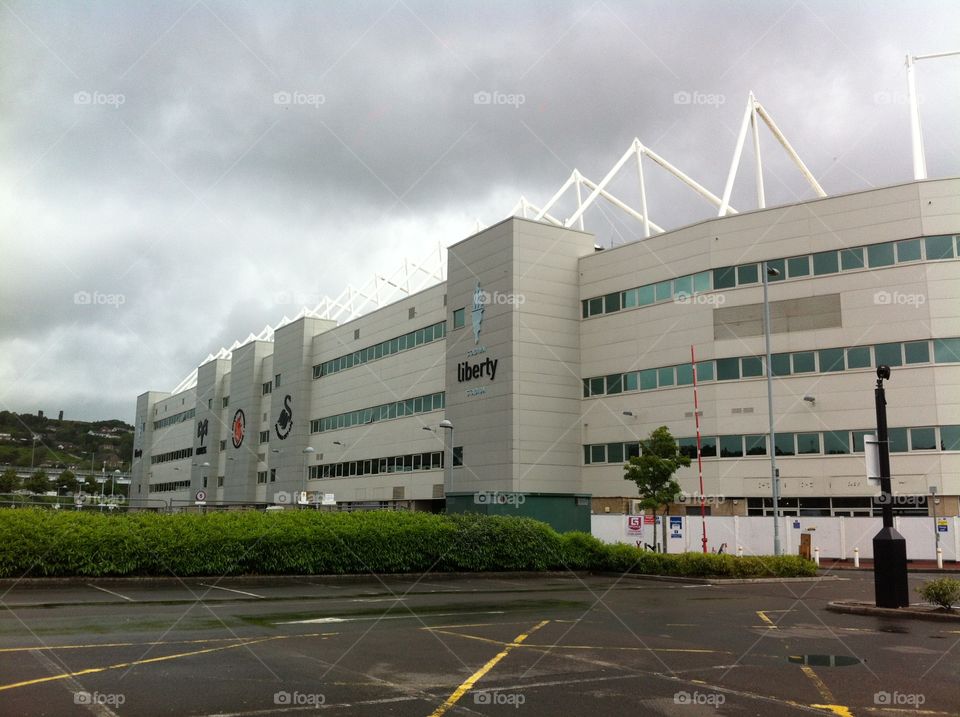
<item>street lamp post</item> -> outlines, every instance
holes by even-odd
[[[889,449],[885,394],[883,381],[891,378],[890,366],[880,365],[877,369],[877,380],[875,390],[875,408],[876,414],[883,524],[882,529],[873,538],[875,592],[875,606],[896,608],[910,605],[907,573],[906,544],[904,537],[895,529],[893,521]]]
[[[114,496],[115,492],[115,481],[121,477],[121,471],[118,469],[114,469],[111,479],[111,496]]]
[[[454,433],[454,427],[451,421],[445,419],[439,422],[439,427],[449,432],[449,441],[446,448],[445,489],[445,493],[452,492],[453,486],[453,473]]]
[[[774,525],[774,555],[782,555],[780,535],[780,519],[779,502],[780,494],[779,475],[776,463],[775,435],[773,406],[770,311],[768,292],[769,276],[779,276],[779,270],[768,266],[767,262],[763,262],[762,270],[763,288],[763,321],[765,345],[765,368],[767,388],[768,420],[770,447],[771,483]]]
[[[934,533],[935,537],[935,557],[936,559],[937,552],[940,548],[940,537],[937,522],[936,502],[937,488],[936,486],[929,486],[930,500],[932,508]]]
[[[308,466],[309,456],[317,451],[312,446],[308,446],[303,449],[304,460],[303,483],[303,489],[302,493],[303,499],[302,504],[306,505],[307,501],[306,498],[307,486]]]

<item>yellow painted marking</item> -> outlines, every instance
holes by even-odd
[[[472,627],[485,627],[506,625],[525,624],[520,622],[500,622],[496,623],[484,623],[462,624],[458,624],[434,626],[424,626],[417,629],[422,630],[437,630],[437,631],[446,629]]]
[[[836,700],[832,693],[822,680],[809,665],[802,665],[801,669],[806,676],[811,679],[820,694],[827,702],[832,703],[836,702]]]
[[[531,628],[525,633],[519,635],[499,653],[491,659],[482,667],[465,680],[429,717],[440,717],[444,714],[459,701],[461,697],[465,694],[485,675],[515,648],[532,634],[550,622],[549,620],[544,620]]]
[[[810,706],[815,708],[827,710],[834,714],[839,715],[842,717],[855,717],[848,707],[840,705],[830,704],[811,704]]]
[[[767,615],[766,612],[774,612],[772,611],[756,611],[756,613],[761,619],[765,623],[766,623],[769,629],[777,629],[777,626],[773,622]]]
[[[60,645],[46,646],[42,645],[27,647],[0,648],[0,653],[35,651],[44,651],[126,647],[148,645],[148,646],[157,646],[177,644],[202,644],[218,642],[234,642],[243,638],[229,637],[227,638],[214,638],[190,640],[180,640],[139,642],[95,643],[71,645]],[[328,633],[312,633],[300,635],[298,637],[317,637],[335,635],[340,634],[335,632]]]

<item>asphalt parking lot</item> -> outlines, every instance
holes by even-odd
[[[780,715],[805,714],[960,715],[960,624],[898,620],[830,613],[822,609],[829,599],[871,599],[873,574],[845,572],[838,581],[708,586],[600,576],[543,576],[367,578],[350,582],[324,579],[199,581],[162,585],[98,580],[40,587],[21,584],[0,589],[0,713],[7,715],[262,715],[270,714],[415,715]],[[911,574],[911,589],[927,576]]]

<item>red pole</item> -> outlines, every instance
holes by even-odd
[[[691,344],[691,361],[693,376],[694,398],[694,414],[696,427],[697,449],[697,457],[699,477],[700,505],[701,513],[702,535],[702,547],[703,553],[707,553],[707,547],[708,543],[705,520],[705,502],[703,476],[701,448],[701,439],[697,385],[697,375],[694,346]]]

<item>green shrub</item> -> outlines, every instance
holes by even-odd
[[[922,586],[917,588],[917,590],[925,600],[935,604],[946,610],[950,610],[955,603],[960,603],[960,580],[952,578],[941,578],[926,583]]]
[[[606,545],[588,533],[559,534],[545,523],[521,517],[387,512],[331,513],[293,510],[268,514],[254,511],[167,515],[151,513],[110,514],[32,509],[0,509],[0,577],[89,576],[196,576],[262,574],[359,574],[506,571],[587,570],[604,572],[709,577],[746,577],[815,575],[815,564],[794,556],[737,558],[727,555],[691,553],[676,555],[655,554],[629,545]]]

